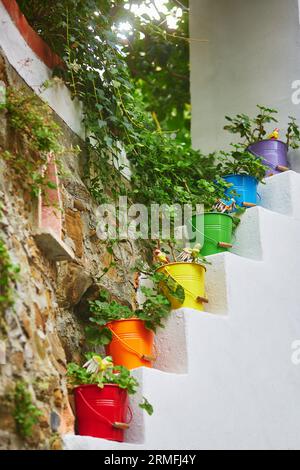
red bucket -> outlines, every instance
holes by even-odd
[[[84,436],[88,436],[110,440],[124,442],[124,431],[130,427],[127,421],[128,409],[131,415],[130,422],[132,418],[132,413],[130,409],[127,391],[114,384],[106,384],[102,390],[96,385],[85,385],[79,386],[74,389],[77,424],[77,434]]]

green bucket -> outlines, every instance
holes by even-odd
[[[196,230],[196,241],[191,240],[192,244],[200,243],[202,246],[201,253],[203,256],[207,256],[228,251],[232,246],[233,220],[231,216],[227,214],[217,213],[206,213],[204,214],[194,215],[192,219],[191,225],[194,231]],[[198,220],[198,226],[204,228],[204,234],[197,230],[197,218],[204,218],[204,220]],[[190,237],[192,235],[190,226]]]

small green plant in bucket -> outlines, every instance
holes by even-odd
[[[153,353],[154,349],[154,334],[158,328],[163,328],[166,320],[170,314],[170,304],[166,297],[159,291],[160,276],[153,274],[150,278],[153,283],[153,287],[141,287],[141,292],[145,298],[143,305],[135,310],[110,299],[108,293],[101,292],[98,299],[90,303],[90,308],[91,314],[90,321],[91,325],[86,330],[88,342],[96,346],[105,346],[106,354],[112,356],[115,364],[125,366],[129,369],[133,369],[139,367],[151,367],[156,358]]]
[[[298,149],[300,146],[300,130],[295,118],[290,116],[287,131],[286,137],[287,141],[286,141],[288,149],[290,148],[294,149]]]
[[[235,117],[225,116],[225,119],[230,123],[223,127],[226,130],[231,133],[235,135],[239,135],[243,141],[242,143],[245,148],[252,144],[259,141],[264,139],[267,135],[267,131],[266,126],[271,124],[278,123],[278,121],[275,116],[275,115],[279,114],[277,110],[259,105],[257,105],[259,112],[256,116],[252,118],[245,114],[237,114]]]
[[[137,389],[139,384],[136,378],[132,376],[131,372],[126,368],[122,366],[115,366],[110,356],[103,358],[101,356],[94,353],[87,353],[86,358],[87,360],[83,366],[81,366],[76,363],[69,363],[67,369],[68,385],[72,388],[82,385],[96,385],[102,390],[107,384],[114,384],[127,391],[129,395],[133,395],[137,393]],[[150,415],[154,414],[152,406],[144,396],[143,401],[138,405]]]
[[[265,176],[266,167],[261,160],[256,157],[250,152],[243,147],[242,145],[238,144],[232,145],[232,150],[229,152],[221,151],[218,155],[218,160],[220,163],[219,169],[219,173],[221,177],[225,177],[229,175],[244,175],[249,176],[255,178],[258,182],[262,182]]]
[[[226,116],[226,120],[230,123],[223,128],[235,135],[239,135],[242,140],[241,144],[251,152],[255,156],[260,159],[268,168],[266,172],[266,176],[270,176],[288,170],[288,160],[287,156],[289,148],[296,149],[300,147],[300,132],[299,127],[294,117],[289,117],[286,134],[284,141],[280,140],[280,131],[277,127],[272,133],[270,125],[279,122],[275,116],[279,113],[274,109],[257,105],[259,112],[255,117],[251,118],[247,115],[243,114],[239,114],[234,117]]]
[[[113,340],[113,334],[111,330],[108,326],[113,322],[123,320],[138,319],[144,322],[146,329],[156,332],[158,328],[163,328],[165,321],[170,314],[170,306],[169,302],[165,296],[159,293],[158,285],[161,281],[162,276],[153,273],[150,277],[154,284],[153,288],[142,287],[141,291],[145,296],[145,301],[142,308],[135,310],[114,300],[110,300],[108,292],[101,291],[97,300],[89,302],[91,315],[90,320],[91,324],[86,330],[88,341],[95,346],[106,346]]]
[[[242,143],[244,147],[248,147],[250,145],[265,139],[270,131],[270,124],[277,124],[279,120],[274,116],[278,115],[278,111],[274,109],[259,105],[257,105],[259,112],[256,116],[252,118],[245,114],[238,114],[234,117],[225,116],[225,119],[230,123],[223,127],[226,130],[235,135],[239,135],[243,141]],[[289,116],[289,120],[286,135],[286,144],[288,148],[296,149],[300,147],[300,130],[296,118]],[[272,133],[269,137],[278,138],[276,134]],[[267,128],[269,125],[269,130]]]
[[[225,191],[226,198],[222,201],[227,205],[232,208],[231,211],[236,212],[237,208],[249,208],[258,205],[258,183],[264,180],[267,168],[262,161],[240,145],[233,145],[233,149],[229,152],[221,151],[218,158],[220,162],[220,174],[229,186]]]
[[[90,353],[86,355],[87,362],[82,366],[75,363],[68,364],[67,374],[69,387],[73,389],[74,393],[77,424],[77,433],[80,435],[96,437],[120,442],[124,442],[124,431],[130,427],[130,423],[133,416],[129,404],[129,400],[128,396],[136,394],[139,384],[136,378],[132,376],[129,370],[122,366],[114,366],[111,357],[107,357],[103,358],[96,354]],[[143,398],[139,405],[143,409],[151,416],[153,413],[153,408],[146,398]],[[128,422],[128,414],[132,416]]]

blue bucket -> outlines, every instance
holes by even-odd
[[[257,179],[251,176],[245,175],[230,175],[223,178],[226,182],[232,184],[232,186],[226,190],[225,194],[228,196],[228,201],[226,199],[226,203],[231,200],[235,198],[236,206],[248,208],[258,205],[258,196],[257,191],[258,183]],[[233,190],[237,195],[230,194]]]

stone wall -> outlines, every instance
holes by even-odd
[[[80,360],[86,349],[84,329],[88,317],[87,300],[96,298],[100,289],[104,288],[123,303],[132,305],[134,301],[134,267],[142,252],[141,247],[127,242],[120,243],[113,248],[117,263],[105,276],[100,276],[104,268],[110,265],[112,256],[95,234],[96,220],[96,208],[83,181],[84,152],[76,156],[70,147],[83,144],[57,116],[53,116],[63,130],[62,143],[66,150],[62,157],[63,173],[61,180],[61,193],[63,208],[63,242],[76,253],[73,261],[54,262],[47,258],[47,251],[41,251],[34,236],[36,221],[36,202],[21,190],[7,164],[0,158],[0,200],[4,208],[0,228],[1,237],[5,240],[12,261],[21,268],[16,286],[14,307],[0,313],[1,322],[4,326],[0,340],[2,355],[0,369],[0,449],[21,449],[26,448],[61,449],[60,433],[73,432],[74,418],[69,402],[65,376],[67,362]],[[20,380],[25,381],[33,398],[33,403],[43,412],[35,428],[32,437],[24,440],[17,435],[14,417],[14,385]],[[27,87],[1,54],[0,59],[0,80],[13,87]],[[5,113],[0,114],[0,147],[6,150],[10,145]]]

